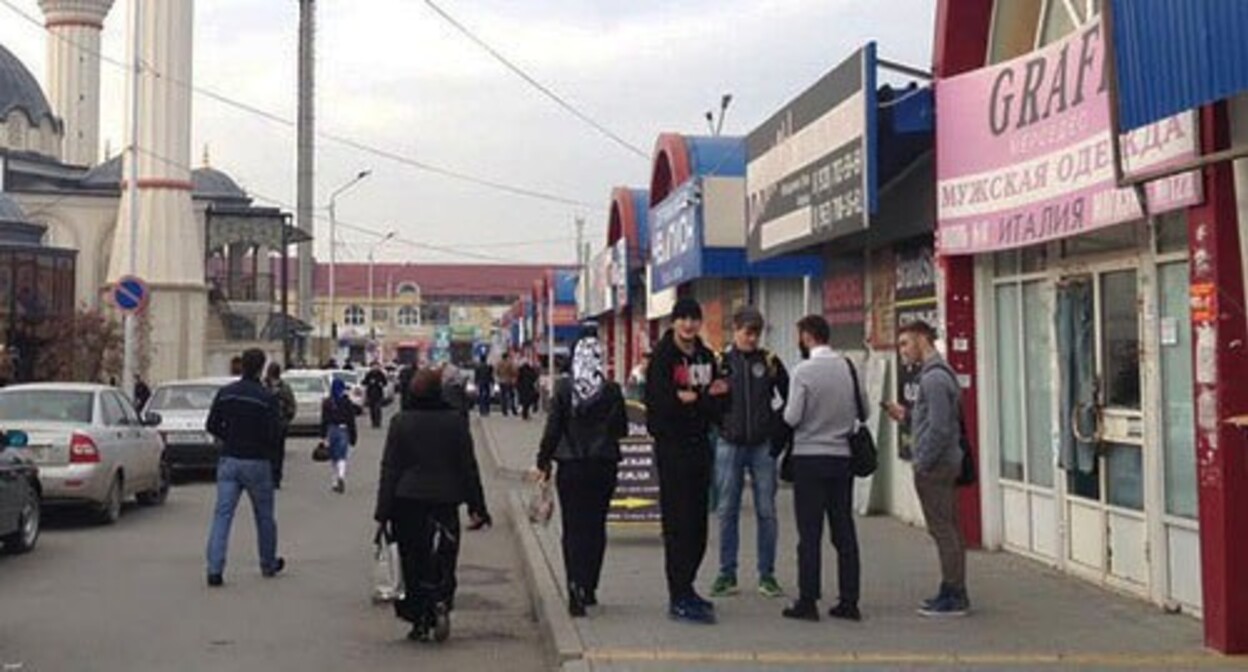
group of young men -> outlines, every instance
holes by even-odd
[[[712,597],[726,597],[738,593],[739,513],[748,474],[757,518],[758,591],[769,598],[785,595],[775,573],[778,524],[775,501],[781,464],[786,464],[786,480],[792,479],[798,543],[798,598],[781,613],[788,618],[810,621],[820,620],[823,520],[827,519],[838,560],[838,600],[828,613],[833,618],[860,621],[860,559],[854,519],[850,437],[866,418],[867,391],[851,360],[830,348],[830,325],[818,315],[806,316],[797,324],[803,358],[790,375],[780,358],[759,346],[766,322],[757,308],[744,307],[733,316],[733,344],[717,355],[701,341],[702,311],[698,302],[684,297],[673,307],[673,325],[654,348],[644,377],[648,430],[655,440],[670,616],[677,621],[715,623],[715,606],[693,587],[707,547],[709,500],[714,485],[720,529],[720,568],[711,590]],[[955,490],[963,459],[957,377],[935,348],[936,331],[924,322],[900,327],[898,349],[908,364],[921,365],[918,400],[909,408],[889,401],[881,406],[894,421],[908,424],[913,440],[915,482],[929,531],[939,550],[942,581],[938,594],[922,602],[918,611],[925,616],[961,616],[969,611],[965,573],[965,544],[958,527]]]

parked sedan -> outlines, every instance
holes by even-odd
[[[291,388],[296,400],[296,415],[290,426],[291,432],[319,432],[322,405],[329,392],[329,377],[326,371],[301,369],[288,371],[281,377]]]
[[[115,388],[90,384],[46,383],[13,386],[0,390],[0,425],[26,432],[29,438],[28,446],[19,450],[37,465],[43,500],[48,505],[75,504],[93,507],[101,523],[110,524],[120,518],[123,501],[132,496],[142,505],[162,505],[167,497],[171,474],[163,458],[164,442],[154,426],[159,425],[160,417],[153,413],[142,423],[129,402]]]
[[[237,379],[231,378],[208,378],[199,380],[177,381],[160,385],[155,388],[146,408],[147,413],[156,412],[161,416],[160,432],[165,442],[165,456],[170,468],[174,471],[206,470],[215,469],[219,458],[220,449],[218,440],[207,432],[206,425],[211,405],[220,389]]]
[[[41,508],[40,488],[37,468],[30,459],[20,454],[18,449],[25,445],[27,438],[22,431],[0,432],[0,542],[5,553],[14,554],[26,553],[33,549],[40,534]]]

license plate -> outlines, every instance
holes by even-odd
[[[27,449],[30,459],[37,463],[46,463],[51,459],[52,447],[47,445],[39,445],[37,446],[28,446]]]
[[[205,432],[172,432],[167,435],[166,443],[177,444],[191,444],[200,445],[213,443],[213,439],[211,435]]]

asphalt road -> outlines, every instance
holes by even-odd
[[[390,608],[370,603],[373,525],[371,519],[383,432],[365,429],[354,452],[346,495],[330,493],[327,466],[311,462],[312,439],[293,439],[288,446],[287,481],[278,498],[279,552],[288,559],[287,572],[275,579],[260,578],[250,506],[242,502],[235,520],[224,588],[210,589],[205,586],[204,548],[215,490],[210,480],[198,480],[175,487],[166,506],[149,510],[129,505],[118,525],[102,528],[69,511],[51,515],[37,549],[26,557],[0,557],[0,670],[7,672],[255,671],[369,669],[475,670],[503,664],[509,672],[550,669],[552,662],[533,617],[503,499],[507,483],[493,481],[486,449],[477,445],[496,524],[492,531],[465,533],[460,566],[460,588],[450,641],[443,645],[408,643],[405,624],[395,619]]]

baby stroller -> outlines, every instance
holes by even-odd
[[[417,641],[445,642],[451,633],[450,617],[456,585],[455,576],[459,544],[458,531],[440,521],[435,514],[426,517],[429,533],[425,552],[420,557],[404,561],[404,596],[393,604],[398,617],[412,624],[408,638]]]

